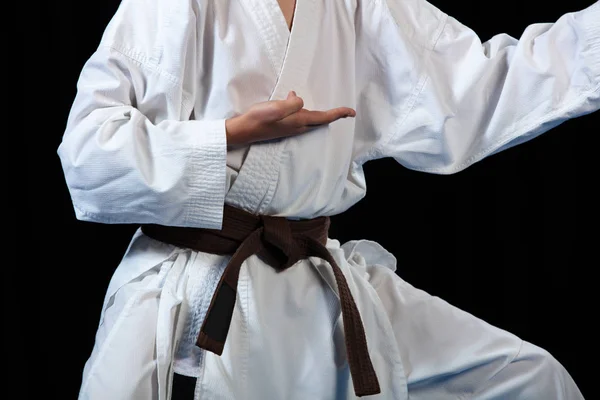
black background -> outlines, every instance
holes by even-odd
[[[410,283],[524,339],[547,349],[568,369],[587,398],[595,398],[593,361],[598,335],[594,324],[598,314],[594,297],[598,245],[596,225],[598,196],[595,160],[600,129],[600,112],[566,122],[535,140],[486,159],[460,173],[446,177],[409,171],[389,159],[366,163],[368,197],[342,215],[333,217],[330,236],[342,241],[365,238],[377,241],[398,257],[398,274]],[[99,2],[69,1],[42,4],[37,10],[40,21],[25,32],[33,39],[35,63],[23,64],[24,72],[34,79],[35,91],[24,92],[29,111],[43,101],[43,110],[29,114],[27,122],[37,125],[29,160],[29,185],[30,233],[40,240],[36,250],[40,272],[39,305],[42,315],[34,320],[45,327],[38,357],[24,362],[43,365],[44,398],[76,399],[82,368],[91,351],[105,290],[136,226],[83,223],[75,219],[56,150],[60,142],[80,70],[97,45],[104,28],[119,4],[116,0]],[[562,14],[587,7],[592,1],[551,2],[539,0],[494,2],[436,0],[432,3],[476,31],[484,41],[501,32],[519,37],[527,24],[556,21]]]

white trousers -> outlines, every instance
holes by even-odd
[[[355,398],[345,354],[343,328],[335,281],[326,261],[312,257],[279,274],[253,255],[242,265],[234,314],[223,355],[219,356],[199,350],[194,344],[214,290],[229,257],[195,252],[157,242],[138,231],[109,285],[92,354],[85,365],[79,399],[89,400],[170,399],[173,372],[197,378],[194,399],[277,400],[338,400]],[[549,353],[410,285],[395,274],[396,259],[376,242],[352,241],[343,245],[330,239],[327,246],[345,275],[362,317],[370,353],[382,390],[381,394],[365,398],[430,400],[443,399],[474,399],[573,400],[584,398],[567,372]]]

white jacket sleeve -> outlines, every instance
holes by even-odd
[[[541,23],[528,26],[518,40],[504,33],[497,35],[485,43],[470,29],[423,0],[386,0],[383,12],[394,24],[394,37],[381,40],[386,48],[377,55],[384,63],[383,73],[389,85],[386,95],[391,110],[381,120],[374,158],[391,156],[407,168],[427,172],[443,174],[455,173],[492,154],[529,140],[569,119],[590,113],[600,108],[600,1],[584,10],[566,14],[554,23]]]
[[[124,0],[107,27],[97,49],[84,66],[78,81],[77,92],[58,151],[77,219],[105,223],[148,223],[221,229],[226,180],[226,139],[224,119],[206,120],[193,120],[193,106],[199,80],[197,68],[201,55],[196,38],[197,2],[185,0]]]

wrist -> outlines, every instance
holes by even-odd
[[[245,141],[243,127],[244,129],[243,119],[242,121],[243,114],[232,118],[226,119],[225,124],[227,145],[237,145],[246,144]]]

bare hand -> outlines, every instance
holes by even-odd
[[[352,117],[356,115],[355,110],[345,107],[341,107],[324,111],[311,111],[303,108],[304,101],[292,91],[288,95],[286,100],[277,100],[264,102],[253,105],[245,114],[226,120],[227,142],[230,145],[249,144],[255,142],[301,134],[316,126],[329,124],[341,118]]]

